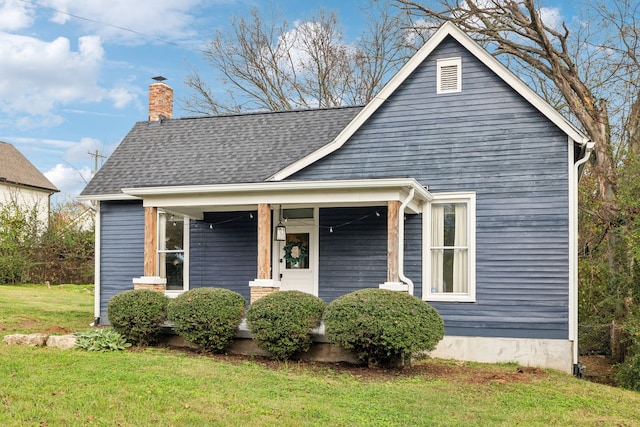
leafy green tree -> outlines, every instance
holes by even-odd
[[[54,283],[92,283],[94,270],[94,212],[91,206],[75,202],[66,202],[55,206],[51,213],[47,230],[41,237],[37,257],[38,264],[33,274],[42,282],[47,281]]]
[[[17,283],[30,280],[30,273],[35,261],[35,255],[38,245],[39,233],[44,227],[38,220],[38,208],[34,207],[30,209],[20,205],[16,202],[10,202],[5,204],[0,204],[0,284]]]
[[[94,258],[94,245],[93,212],[89,207],[73,202],[64,203],[54,207],[47,224],[38,219],[40,211],[37,206],[28,206],[14,202],[0,205],[0,284],[36,282],[43,283],[47,281],[51,283],[89,283],[93,282]]]

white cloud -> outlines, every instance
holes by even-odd
[[[29,27],[33,24],[34,6],[28,3],[18,0],[0,0],[0,31],[14,31]]]
[[[84,163],[88,159],[89,153],[92,153],[98,150],[102,153],[101,144],[99,140],[93,138],[83,137],[79,142],[75,142],[68,147],[63,156],[64,160],[70,163],[82,162]]]
[[[156,38],[175,40],[190,37],[195,34],[192,28],[194,17],[191,11],[197,6],[203,4],[203,0],[138,0],[134,2],[129,0],[93,1],[79,0],[42,0],[38,3],[52,8],[50,21],[60,24],[68,24],[72,22],[79,25],[93,33],[98,34],[106,40],[140,44],[150,41],[138,32]],[[78,17],[87,18],[84,21]],[[122,29],[134,30],[134,32]]]
[[[549,27],[555,30],[560,30],[562,26],[563,21],[563,17],[561,12],[559,8],[555,7],[550,8],[548,7],[540,7],[540,16],[543,22]]]
[[[78,169],[58,163],[54,168],[44,173],[44,174],[62,193],[73,197],[77,196],[91,178],[92,176],[92,172],[90,168],[86,166]]]
[[[132,105],[138,106],[139,89],[122,80],[106,85],[98,80],[104,77],[102,69],[113,61],[107,62],[104,46],[105,41],[111,43],[142,44],[158,39],[169,40],[182,40],[195,35],[194,24],[197,15],[189,12],[210,5],[200,0],[138,0],[134,2],[127,0],[96,1],[76,0],[41,0],[35,3],[18,0],[0,0],[0,92],[0,127],[16,127],[22,129],[59,126],[64,120],[58,107],[76,104],[94,104],[109,101],[117,110]],[[58,25],[66,25],[68,30],[82,31],[83,36],[63,37],[47,40],[37,35],[42,22],[35,22],[36,17],[44,17]],[[122,28],[130,29],[147,35],[137,34]],[[216,0],[223,3],[230,0]]]
[[[113,101],[116,108],[123,108],[131,102],[135,101],[136,99],[134,92],[124,87],[119,87],[113,89],[108,92],[108,97]]]
[[[84,36],[79,38],[77,51],[73,50],[69,39],[61,36],[50,42],[26,36],[0,32],[0,56],[3,60],[0,69],[0,112],[16,118],[14,123],[23,128],[27,128],[36,125],[40,126],[61,124],[62,119],[54,113],[56,105],[74,102],[99,102],[105,99],[113,101],[116,107],[121,108],[136,97],[127,89],[119,87],[108,89],[100,87],[97,82],[99,72],[104,60],[104,51],[101,40],[98,36]]]

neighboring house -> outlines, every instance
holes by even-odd
[[[38,220],[44,225],[48,224],[48,220],[50,208],[50,196],[59,191],[48,179],[11,144],[0,142],[0,205],[6,205],[14,203],[20,208],[30,212],[32,208],[37,210]]]
[[[581,167],[588,157],[593,144],[506,68],[455,26],[445,23],[367,106],[303,111],[273,112],[198,118],[171,119],[172,90],[162,82],[150,86],[150,121],[137,123],[83,192],[81,198],[98,201],[96,256],[96,320],[106,324],[106,304],[113,295],[136,286],[152,287],[172,295],[197,287],[224,287],[238,292],[251,301],[277,289],[298,289],[318,296],[328,302],[344,294],[367,287],[379,287],[412,293],[436,307],[445,321],[446,335],[433,356],[490,362],[510,361],[571,371],[577,362],[577,188]]]

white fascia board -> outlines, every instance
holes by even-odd
[[[139,198],[131,195],[120,193],[116,193],[112,194],[94,195],[90,195],[78,196],[76,199],[79,201],[109,201],[132,200],[138,200]]]
[[[580,131],[539,95],[492,55],[478,44],[464,32],[453,24],[447,22],[441,29],[447,26],[450,34],[479,60],[501,78],[519,94],[543,114],[571,138],[582,145],[585,145],[590,139]]]
[[[443,26],[431,37],[415,55],[411,57],[407,63],[399,70],[379,92],[336,137],[333,141],[307,156],[288,166],[270,177],[268,180],[273,181],[278,181],[286,178],[298,171],[301,170],[340,148],[373,114],[388,98],[412,73],[435,48],[440,44],[447,34]]]
[[[414,189],[416,194],[415,203],[408,208],[415,212],[421,212],[421,201],[430,201],[432,197],[425,187],[412,178],[395,178],[391,179],[324,181],[285,181],[242,184],[131,188],[122,190],[126,194],[144,199],[144,205],[168,208],[208,207],[233,206],[254,206],[261,203],[280,204],[293,204],[323,206],[354,206],[380,202],[385,203],[391,200],[404,200],[410,189]],[[194,210],[190,216],[195,217]]]
[[[448,36],[452,36],[479,60],[495,73],[570,137],[582,145],[586,144],[590,140],[527,85],[459,28],[450,22],[445,22],[423,46],[390,80],[381,90],[337,136],[333,141],[305,157],[291,164],[268,178],[269,181],[281,181],[319,160],[343,146],[349,138],[353,135],[433,51]]]
[[[286,181],[249,183],[202,185],[177,186],[143,187],[123,188],[122,193],[130,197],[139,198],[149,195],[176,194],[236,193],[241,192],[259,192],[301,190],[349,190],[391,188],[416,188],[416,196],[430,200],[431,196],[426,188],[413,178],[384,178],[380,179],[331,180],[297,181]]]

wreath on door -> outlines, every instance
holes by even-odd
[[[293,264],[297,264],[301,262],[308,257],[308,249],[303,242],[299,241],[292,241],[283,247],[285,253],[284,258],[288,263]]]

